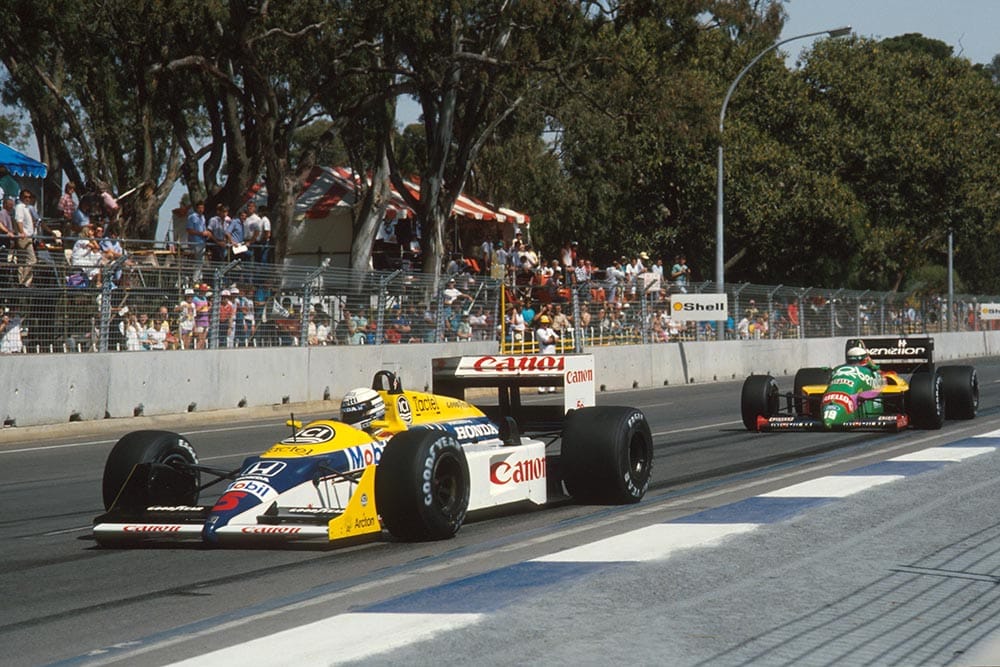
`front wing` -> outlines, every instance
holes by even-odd
[[[209,540],[213,542],[231,542],[324,540],[333,541],[381,532],[381,525],[376,512],[374,486],[375,466],[368,466],[361,475],[357,487],[343,510],[324,507],[281,507],[277,501],[261,507],[261,511],[249,516],[243,515],[221,527],[212,528],[213,506],[150,506],[139,514],[123,512],[114,508],[95,519],[93,533],[98,542],[104,544],[145,540]]]
[[[776,416],[770,417],[758,416],[755,429],[759,432],[805,431],[819,432],[840,431],[882,431],[895,432],[903,430],[909,426],[909,417],[904,414],[897,414],[857,419],[832,427],[827,427],[822,420],[809,416]]]

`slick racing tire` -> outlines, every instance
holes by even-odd
[[[454,436],[450,433],[431,429],[419,429],[399,433],[388,442],[377,468],[375,478],[375,494],[376,506],[385,527],[396,539],[404,541],[426,541],[452,538],[458,531],[465,519],[470,497],[470,476],[465,453]]]
[[[608,504],[626,504],[639,502],[646,492],[650,482],[653,454],[651,430],[643,413],[636,408],[615,406],[601,406],[576,409],[567,414],[562,435],[560,467],[567,491],[575,500]]]
[[[773,377],[769,375],[752,375],[747,377],[743,385],[741,395],[741,413],[743,424],[747,430],[756,431],[758,415],[766,418],[776,415],[779,409],[779,389]]]
[[[911,423],[917,428],[934,430],[942,428],[945,419],[946,409],[946,401],[943,377],[936,369],[934,372],[918,372],[913,374],[910,379],[907,400],[907,410]]]
[[[811,410],[807,400],[803,396],[803,387],[811,385],[828,385],[831,378],[831,369],[818,367],[799,368],[794,378],[793,389],[793,399],[796,416],[810,414],[815,417],[819,417],[818,409],[822,398],[817,395],[815,402],[816,412]]]
[[[128,433],[118,441],[107,458],[103,476],[102,492],[105,509],[110,510],[117,498],[119,510],[141,510],[150,505],[197,505],[200,482],[200,473],[195,467],[198,463],[197,454],[188,441],[178,434],[165,431],[144,430]],[[144,478],[129,480],[135,466],[141,464],[152,464]],[[129,489],[122,493],[127,481]]]
[[[943,366],[938,368],[943,379],[946,410],[946,419],[973,419],[976,415],[978,410],[980,394],[978,377],[976,369],[972,366]]]

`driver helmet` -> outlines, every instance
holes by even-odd
[[[848,364],[862,365],[868,363],[870,359],[868,351],[864,347],[858,346],[850,348],[847,352],[846,359]]]
[[[377,391],[370,388],[359,388],[349,391],[343,398],[341,404],[341,421],[362,430],[369,428],[372,422],[384,418],[386,410],[384,401]]]

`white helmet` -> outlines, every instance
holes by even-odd
[[[384,401],[377,391],[369,388],[358,388],[350,391],[343,398],[341,404],[341,421],[360,429],[367,429],[374,420],[384,418],[386,410]]]
[[[849,349],[846,354],[847,363],[856,364],[864,363],[869,357],[869,352],[864,347],[856,346]]]

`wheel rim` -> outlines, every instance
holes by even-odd
[[[634,480],[642,481],[648,473],[648,455],[645,441],[641,434],[636,433],[631,440],[628,450],[629,460],[629,469]]]
[[[461,465],[457,457],[451,456],[442,456],[435,464],[432,475],[432,495],[435,503],[440,510],[449,517],[456,516],[460,511],[462,482]]]

